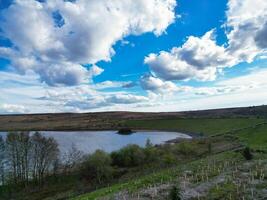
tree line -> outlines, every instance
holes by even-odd
[[[20,184],[27,185],[30,181],[34,181],[39,184],[42,184],[46,175],[50,173],[54,169],[59,158],[59,150],[57,142],[52,138],[47,138],[43,136],[38,132],[33,133],[35,134],[30,134],[30,132],[11,132],[7,134],[6,138],[0,137],[0,165],[1,183],[2,185],[9,184]]]
[[[32,194],[38,193],[36,200],[44,198],[38,196],[43,191],[55,194],[57,190],[54,188],[59,188],[59,190],[66,191],[71,188],[74,194],[78,194],[90,191],[103,186],[120,181],[124,174],[130,174],[134,171],[145,171],[145,169],[159,169],[168,167],[176,164],[180,160],[181,156],[189,157],[201,154],[201,152],[188,142],[181,143],[178,145],[171,145],[167,144],[158,146],[154,146],[148,139],[144,148],[134,144],[128,145],[114,152],[108,153],[101,150],[97,150],[91,154],[84,154],[74,146],[70,147],[68,153],[60,152],[57,142],[52,138],[45,137],[39,133],[21,132],[11,132],[4,138],[0,137],[0,180],[3,187],[0,186],[0,199],[31,199]],[[27,198],[23,198],[26,194]]]

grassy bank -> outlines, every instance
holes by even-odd
[[[199,159],[185,164],[182,163],[172,168],[148,175],[138,179],[130,181],[126,183],[114,185],[110,187],[104,188],[88,194],[82,195],[72,199],[73,200],[92,200],[104,197],[107,199],[111,199],[115,198],[115,194],[120,191],[127,191],[127,193],[134,196],[137,191],[143,188],[156,187],[159,185],[168,183],[169,184],[174,184],[178,182],[179,178],[183,176],[183,172],[189,170],[195,174],[195,182],[199,177],[201,180],[201,176],[198,172],[202,170],[207,170],[208,166],[212,164],[212,166],[229,165],[232,163],[238,163],[242,161],[242,156],[241,158],[239,153],[227,152],[220,154],[214,155],[203,159]],[[216,176],[218,172],[213,171],[213,173],[209,173],[209,178]]]
[[[260,118],[204,118],[200,119],[164,119],[142,120],[128,120],[124,122],[124,125],[130,127],[134,129],[159,130],[163,130],[178,131],[185,132],[202,133],[208,136],[228,132],[233,130],[238,129],[254,126],[258,124],[262,123],[267,120]]]
[[[234,134],[237,136],[238,136],[241,141],[250,147],[256,150],[263,150],[267,151],[267,124],[264,124],[264,125],[253,127],[243,130],[238,131]]]
[[[213,151],[211,154],[201,159],[197,159],[187,162],[180,162],[174,167],[167,169],[132,180],[131,181],[113,185],[96,191],[73,198],[73,200],[108,199],[124,198],[129,199],[136,199],[134,198],[146,199],[153,198],[147,196],[152,195],[150,191],[157,191],[157,199],[166,199],[166,188],[170,189],[173,185],[178,185],[182,188],[184,192],[189,191],[193,194],[200,192],[196,196],[192,195],[191,199],[236,199],[240,198],[251,199],[263,198],[267,197],[262,188],[267,185],[267,165],[266,160],[267,156],[265,152],[258,153],[257,150],[267,150],[267,124],[264,124],[265,119],[253,118],[223,118],[219,119],[178,119],[144,120],[130,120],[123,122],[128,126],[132,128],[143,129],[172,130],[174,131],[202,133],[207,136],[221,135],[213,138],[211,145],[217,148],[217,153]],[[254,160],[246,161],[240,151],[234,152],[228,146],[231,140],[236,140],[239,143],[244,146],[248,146],[253,149]],[[219,146],[213,141],[223,141]],[[230,137],[229,141],[221,139]],[[191,145],[197,148],[195,144],[191,142]],[[184,174],[189,172],[189,177]],[[218,151],[222,148],[222,152]]]

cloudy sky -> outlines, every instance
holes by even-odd
[[[109,111],[127,110],[132,111],[177,111],[267,104],[267,0],[261,0],[101,0],[0,0],[0,114],[15,113],[70,112]]]

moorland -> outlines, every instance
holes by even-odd
[[[92,154],[80,156],[79,152],[73,151],[74,159],[69,154],[69,162],[51,166],[51,170],[46,173],[41,182],[31,179],[27,180],[27,184],[23,182],[15,182],[12,176],[8,177],[8,184],[0,186],[0,199],[75,199],[79,200],[98,199],[205,199],[267,199],[267,106],[250,107],[210,110],[182,112],[150,113],[118,112],[94,113],[75,114],[71,113],[54,114],[8,115],[0,116],[0,129],[20,135],[29,131],[56,130],[117,130],[124,128],[135,130],[160,130],[181,132],[191,134],[194,138],[190,140],[181,140],[156,146],[147,141],[146,147],[140,147],[136,145],[129,145],[115,152],[107,153],[99,150]]]

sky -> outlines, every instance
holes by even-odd
[[[262,105],[267,103],[267,0],[261,0],[136,0],[0,0],[0,114],[31,113],[84,112],[113,111],[128,111],[159,112],[193,110]]]

